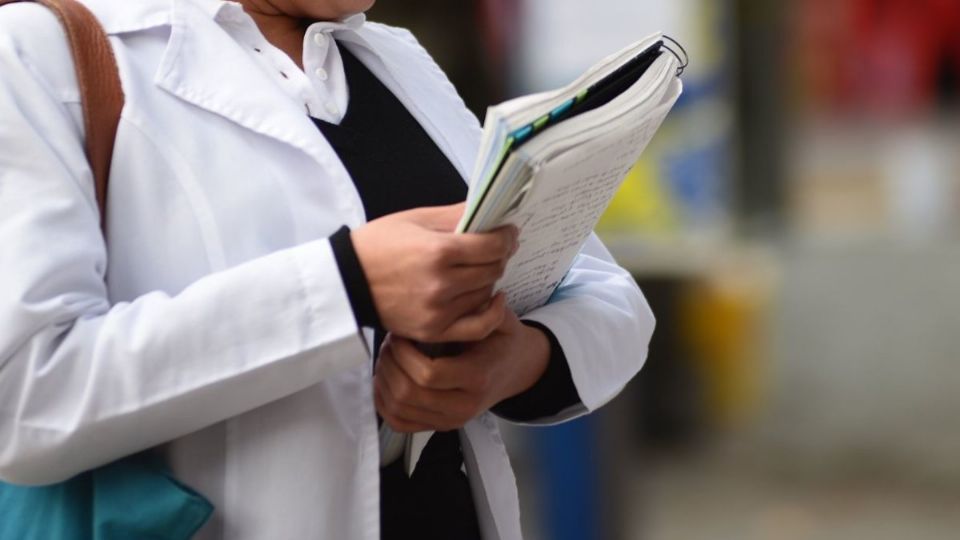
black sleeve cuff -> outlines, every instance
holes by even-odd
[[[349,228],[344,226],[330,237],[330,242],[337,265],[358,326],[379,329],[381,324],[373,299],[369,284],[353,245]]]
[[[524,320],[522,324],[542,330],[550,342],[550,357],[544,374],[534,386],[522,393],[501,402],[491,409],[496,415],[509,420],[523,422],[532,421],[553,416],[570,407],[582,402],[572,378],[567,359],[555,335],[545,326],[537,322]]]

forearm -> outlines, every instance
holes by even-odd
[[[270,255],[200,280],[174,297],[156,291],[128,303],[109,307],[104,297],[84,292],[97,285],[80,275],[60,293],[35,286],[31,297],[24,293],[17,302],[5,297],[0,308],[0,319],[7,321],[0,343],[0,440],[9,441],[0,448],[0,477],[17,482],[36,483],[58,481],[81,471],[186,434],[293,393],[365,360],[367,354],[354,325],[326,240]],[[46,272],[25,267],[25,275],[44,276]]]

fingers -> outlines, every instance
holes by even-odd
[[[388,326],[388,330],[395,334],[415,340],[422,343],[442,343],[450,341],[447,330],[459,320],[463,318],[476,318],[478,314],[488,309],[491,304],[493,287],[488,286],[480,290],[462,294],[451,299],[448,292],[423,295],[415,300],[418,304],[411,303],[412,311],[409,317],[401,322],[406,325],[404,329]],[[475,322],[469,328],[479,328],[468,334],[459,333],[456,335],[480,335],[487,331],[487,326]]]
[[[436,429],[426,424],[419,423],[393,415],[388,409],[385,398],[383,398],[380,390],[375,388],[374,398],[377,411],[384,420],[395,432],[402,433],[413,433],[429,431],[433,431]]]
[[[506,307],[505,295],[498,293],[484,310],[463,316],[458,319],[438,335],[424,340],[429,343],[460,342],[474,342],[483,340],[498,328],[504,320]]]
[[[495,285],[504,273],[506,261],[484,265],[455,267],[443,270],[443,278],[438,278],[433,282],[437,285],[431,289],[427,287],[427,293],[422,297],[426,303],[456,317],[485,308],[493,296]]]
[[[408,409],[407,414],[415,413],[426,415],[441,416],[444,411],[444,402],[438,391],[428,391],[420,387],[397,365],[395,356],[391,354],[386,360],[378,364],[377,371],[376,384],[381,384],[386,397],[390,398],[394,403],[403,403]]]
[[[489,299],[492,295],[492,287],[503,275],[506,261],[474,266],[463,266],[450,269],[451,283],[449,293],[452,298],[468,293],[483,290],[487,291],[486,297],[481,300],[481,302]]]
[[[436,390],[453,390],[466,387],[477,375],[473,365],[461,362],[457,363],[456,358],[450,359],[431,358],[423,354],[409,339],[391,338],[392,357],[398,366],[411,381],[419,387]]]
[[[446,309],[451,313],[455,314],[456,318],[451,320],[448,324],[452,324],[458,319],[471,315],[480,313],[488,309],[493,299],[493,288],[491,284],[478,290],[466,292],[450,299],[445,302]]]
[[[447,261],[452,265],[479,265],[504,262],[516,251],[519,233],[515,226],[508,226],[484,233],[468,233],[453,235],[447,248],[448,252]]]
[[[378,377],[375,381],[375,398],[380,398],[380,403],[377,408],[382,417],[398,421],[399,423],[414,424],[418,431],[445,429],[451,423],[450,419],[439,413],[421,408],[411,404],[398,397],[391,388],[386,377]]]
[[[386,421],[396,430],[402,432],[412,432],[430,430],[447,431],[461,427],[469,418],[469,412],[463,405],[463,393],[449,390],[434,390],[421,386],[402,369],[399,364],[400,357],[409,354],[421,356],[408,341],[407,346],[394,354],[394,345],[381,356],[375,380],[375,395],[377,410]]]
[[[429,343],[451,340],[476,341],[488,335],[501,319],[496,309],[490,310],[490,296],[517,245],[517,231],[513,226],[482,234],[455,234],[451,232],[464,210],[463,204],[417,209],[379,218],[351,233],[351,239],[369,285],[371,295],[383,325],[388,331]]]

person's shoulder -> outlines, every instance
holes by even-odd
[[[64,100],[76,99],[76,87],[70,51],[60,22],[54,13],[39,4],[31,2],[18,2],[0,7],[0,63],[10,68],[15,65],[27,67],[34,77],[40,76]]]
[[[27,46],[34,46],[39,42],[43,42],[59,36],[62,41],[63,31],[61,22],[52,10],[37,2],[23,1],[0,6],[0,35],[7,36]],[[75,0],[93,14],[108,34],[116,33],[122,22],[137,19],[143,20],[150,13],[156,12],[160,6],[165,6],[169,12],[169,2],[163,3],[156,0],[139,0],[135,2],[128,0]]]
[[[67,40],[63,24],[51,10],[35,2],[15,2],[0,7],[0,63],[9,66],[25,67],[32,76],[39,79],[64,101],[78,101],[79,95],[73,65],[73,55]],[[127,33],[168,23],[170,19],[172,2],[168,0],[77,0],[94,15],[107,35],[111,37],[114,47],[122,46]]]
[[[172,1],[166,0],[75,0],[93,14],[107,35],[115,35],[150,27],[169,22],[172,16]],[[10,3],[0,7],[0,35],[9,35],[18,39],[31,39],[35,41],[46,39],[56,35],[62,35],[62,25],[54,12],[39,3],[26,1]]]
[[[54,13],[47,8],[35,2],[16,2],[0,7],[0,35],[8,38],[12,42],[26,48],[30,45],[42,43],[62,35],[61,24]]]

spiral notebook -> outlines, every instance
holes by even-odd
[[[458,229],[463,232],[484,232],[510,223],[520,229],[520,247],[496,287],[506,293],[510,307],[521,315],[547,302],[623,181],[681,94],[682,86],[679,77],[686,65],[685,55],[675,54],[675,42],[658,34],[639,42],[602,61],[569,86],[553,92],[524,97],[493,107],[488,111],[480,154],[473,173],[467,209]]]

